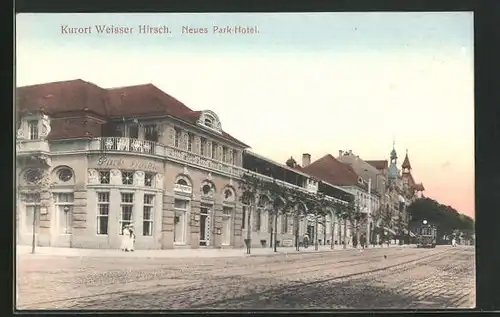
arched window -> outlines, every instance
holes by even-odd
[[[177,183],[177,184],[185,186],[189,186],[188,182],[184,179],[182,179],[182,178],[178,180]]]
[[[24,177],[24,179],[26,183],[33,184],[40,182],[43,177],[43,174],[41,170],[39,169],[29,169],[25,172]]]

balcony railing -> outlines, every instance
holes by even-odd
[[[34,153],[39,152],[46,153],[50,152],[49,144],[48,141],[39,139],[37,140],[16,140],[16,154]]]
[[[107,151],[116,151],[135,152],[140,153],[155,154],[156,142],[145,140],[141,140],[132,138],[116,137],[105,137],[101,138],[98,138],[100,145],[100,150]]]

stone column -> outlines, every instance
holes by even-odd
[[[199,248],[200,234],[200,201],[198,200],[191,200],[190,211],[190,219],[188,219],[190,227],[190,239],[191,249],[195,249]]]
[[[97,214],[97,201],[95,201],[95,206],[93,203],[91,208],[88,207],[88,201],[87,192],[85,188],[81,187],[74,190],[74,201],[72,213],[73,213],[72,218],[73,231],[72,236],[73,239],[72,246],[82,248],[86,246],[85,240],[88,235],[91,234],[95,235],[98,232],[94,226],[94,231],[90,230],[91,226],[88,221],[89,217],[88,213],[90,210],[95,211],[91,214],[94,216],[93,219],[96,219]]]
[[[172,195],[164,194],[163,197],[162,223],[161,247],[161,249],[173,249],[173,238],[174,216],[174,198]]]
[[[222,228],[222,205],[220,204],[214,204],[213,209],[213,215],[212,219],[213,227],[212,225],[213,230],[212,232],[213,242],[214,243],[210,244],[216,248],[220,248],[221,246],[221,235],[216,233],[218,232],[217,231],[221,232]]]
[[[47,190],[43,190],[40,195],[40,210],[39,208],[40,213],[39,218],[40,216],[40,223],[38,235],[38,246],[50,246],[51,240],[51,223],[56,219],[54,213],[54,205],[51,192]]]

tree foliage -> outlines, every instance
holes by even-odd
[[[424,219],[431,223],[436,225],[440,236],[453,234],[455,230],[472,234],[474,230],[474,220],[468,216],[459,213],[452,207],[441,204],[434,200],[429,198],[419,198],[408,206],[408,211],[411,215],[412,219],[412,223],[421,223]]]

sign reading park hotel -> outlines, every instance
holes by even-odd
[[[91,158],[89,164],[90,166],[94,166],[98,168],[115,169],[119,169],[138,170],[150,172],[162,172],[163,168],[162,164],[158,162],[153,162],[149,160],[140,159],[136,159],[128,157],[118,157],[98,156],[100,157]]]

